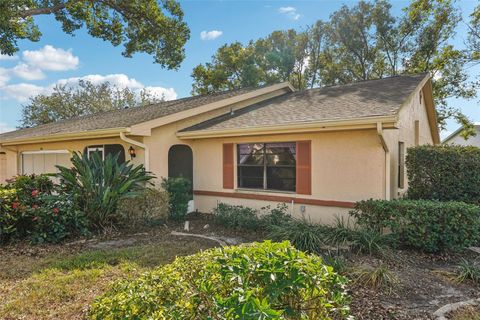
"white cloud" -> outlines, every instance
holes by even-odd
[[[280,7],[278,10],[278,12],[285,15],[289,18],[293,20],[298,20],[301,16],[297,11],[297,9],[293,7],[289,6],[290,7]]]
[[[213,30],[209,31],[202,31],[200,34],[201,41],[202,40],[213,40],[221,36],[224,33],[221,31],[216,30]]]
[[[10,78],[9,74],[8,69],[2,68],[0,68],[0,87],[4,86],[10,79]]]
[[[47,93],[52,89],[48,87],[43,87],[31,84],[25,83],[21,83],[19,84],[14,84],[5,86],[0,89],[4,98],[8,98],[16,100],[20,102],[24,102],[28,100],[29,97],[37,95],[43,93]]]
[[[4,122],[0,122],[0,134],[3,133],[11,131],[16,130],[16,128],[10,126],[6,123]]]
[[[129,78],[126,74],[117,74],[101,75],[96,74],[80,77],[76,77],[61,79],[44,87],[26,83],[7,85],[0,87],[0,96],[4,99],[13,99],[23,103],[29,99],[27,98],[40,94],[48,94],[52,92],[53,88],[57,85],[63,85],[76,86],[80,80],[90,81],[95,84],[98,84],[108,82],[121,88],[127,87],[137,92],[144,88],[159,97],[163,97],[167,100],[172,100],[177,98],[177,94],[173,88],[167,88],[156,86],[145,86],[140,82],[133,78]],[[0,82],[1,80],[1,67],[0,69]]]
[[[50,45],[45,45],[44,47],[38,50],[32,50],[34,51],[27,50],[22,53],[23,60],[31,66],[37,68],[44,70],[57,71],[63,71],[76,69],[79,63],[79,58],[72,54],[72,49],[66,50],[60,48],[56,48]]]
[[[61,85],[75,85],[79,80],[89,81],[95,84],[99,84],[101,83],[108,82],[112,84],[122,88],[127,87],[131,89],[140,89],[144,87],[144,85],[135,79],[131,78],[124,74],[113,74],[105,75],[94,74],[81,77],[75,77],[64,79],[58,80],[57,83]]]
[[[25,80],[39,80],[45,78],[45,76],[43,72],[39,69],[28,65],[24,63],[20,63],[10,70],[16,76],[21,78]]]
[[[159,98],[163,98],[166,100],[173,100],[177,99],[177,94],[173,88],[169,88],[157,87],[148,86],[144,88],[144,89]]]
[[[14,60],[18,59],[18,55],[17,57],[16,55],[12,56],[0,54],[0,61],[13,60]]]

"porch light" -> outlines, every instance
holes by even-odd
[[[129,154],[132,159],[136,157],[136,152],[135,150],[131,145],[128,150]]]

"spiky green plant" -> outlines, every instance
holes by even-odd
[[[391,293],[395,287],[400,283],[397,277],[393,272],[388,269],[388,267],[382,264],[382,265],[372,268],[361,268],[356,270],[353,274],[355,278],[354,282],[359,285],[369,287],[376,290],[383,289],[381,290],[386,290]]]
[[[469,280],[474,282],[480,284],[480,266],[473,262],[471,262],[465,259],[462,259],[462,260],[457,267],[457,275],[456,279],[460,282],[463,282]]]
[[[115,222],[115,214],[119,200],[125,197],[133,196],[137,195],[154,176],[144,170],[143,164],[135,166],[129,162],[119,164],[118,159],[119,155],[107,155],[104,161],[97,152],[90,155],[75,152],[71,158],[72,168],[57,166],[59,170],[58,176],[60,180],[65,192],[71,192],[74,196],[74,200],[79,209],[84,212],[92,225],[103,229]]]

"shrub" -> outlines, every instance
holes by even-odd
[[[231,228],[241,228],[253,230],[257,230],[263,228],[259,214],[257,210],[247,207],[238,205],[238,206],[223,203],[219,203],[213,211],[214,218],[215,222],[221,225]]]
[[[155,177],[145,171],[143,165],[135,166],[129,162],[118,164],[118,153],[115,157],[109,154],[103,161],[98,153],[93,153],[90,157],[86,154],[74,153],[71,160],[73,168],[69,168],[58,166],[60,171],[58,175],[65,192],[73,193],[75,203],[78,209],[84,212],[91,223],[96,227],[104,228],[109,224],[115,223],[117,219],[116,214],[117,205],[121,198],[136,195],[145,188],[145,184]]]
[[[123,224],[131,227],[135,227],[139,225],[147,225],[160,222],[164,222],[168,219],[169,211],[169,202],[168,193],[154,188],[147,188],[135,196],[121,199],[118,205],[117,213]]]
[[[169,198],[170,214],[170,218],[179,221],[184,220],[188,210],[188,202],[192,199],[191,192],[191,183],[188,179],[182,178],[169,178],[167,179],[163,178],[161,186],[168,194]]]
[[[429,252],[434,252],[459,249],[467,247],[476,243],[480,236],[480,206],[458,202],[446,202],[423,200],[368,200],[357,202],[354,210],[350,212],[357,220],[358,224],[364,227],[381,231],[387,227],[399,241],[411,247]]]
[[[118,282],[106,293],[95,301],[90,312],[91,319],[275,319],[290,319],[294,318],[313,319],[345,319],[348,313],[348,298],[345,287],[346,279],[332,271],[331,267],[324,265],[318,256],[306,254],[293,248],[288,242],[274,243],[266,242],[247,245],[212,249],[190,256],[178,258],[172,263],[146,273],[136,280]]]
[[[314,224],[307,220],[303,219],[293,219],[286,223],[270,226],[270,231],[267,238],[277,241],[289,240],[295,248],[306,252],[317,253],[321,251],[322,246],[325,246],[324,241],[324,233],[325,227],[317,224]]]
[[[238,205],[231,205],[223,203],[219,203],[217,207],[213,211],[214,219],[216,223],[230,228],[256,230],[265,230],[272,226],[278,226],[282,224],[287,223],[293,219],[287,211],[287,205],[283,203],[278,204],[273,210],[268,206],[258,210],[244,206]]]
[[[39,176],[31,175],[29,176],[19,176],[12,180],[0,188],[0,242],[4,243],[14,239],[20,239],[27,238],[34,242],[58,242],[69,236],[88,233],[87,222],[84,215],[74,208],[73,201],[68,193],[58,192],[57,187],[50,180],[47,176]]]
[[[407,195],[409,199],[428,199],[446,201],[461,201],[471,203],[480,204],[480,158],[480,148],[467,146],[461,146],[441,145],[439,146],[421,146],[408,149],[406,160],[407,172],[409,183]]]

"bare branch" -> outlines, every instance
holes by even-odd
[[[28,9],[20,12],[20,16],[21,18],[25,18],[36,15],[50,14],[61,10],[65,8],[65,3],[59,3],[59,4],[49,7],[40,8]]]

